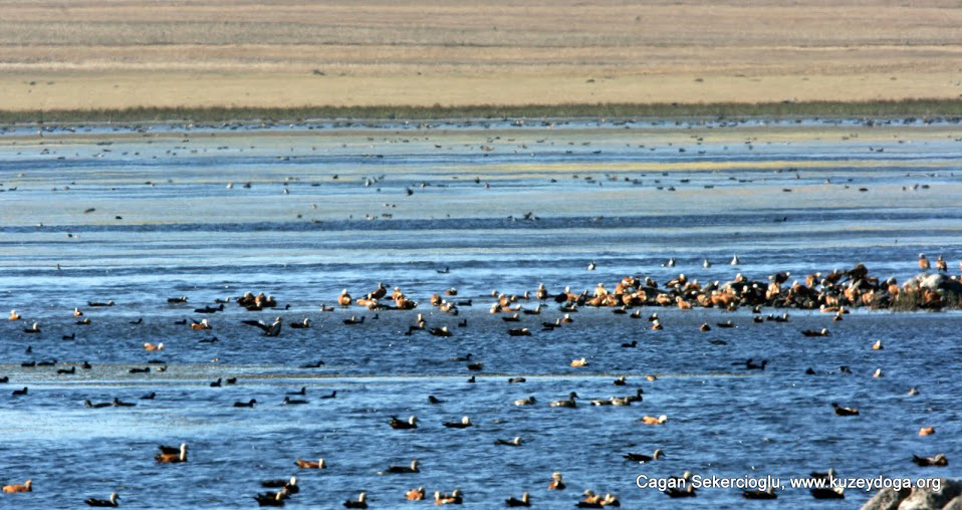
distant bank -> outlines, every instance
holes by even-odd
[[[827,101],[754,103],[656,104],[613,103],[595,104],[432,106],[322,106],[278,108],[214,107],[204,108],[155,108],[30,110],[20,111],[0,110],[0,124],[69,124],[89,122],[103,123],[174,122],[208,123],[213,122],[301,122],[313,119],[376,120],[509,119],[552,119],[571,118],[626,119],[674,119],[763,118],[783,119],[799,118],[905,119],[962,120],[962,100],[938,99],[918,99],[914,100],[856,102]]]

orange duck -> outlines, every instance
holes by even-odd
[[[187,445],[185,443],[180,445],[179,452],[175,453],[170,452],[170,449],[161,446],[161,453],[157,454],[155,457],[156,462],[169,464],[176,463],[183,463],[187,462]]]
[[[15,484],[7,485],[3,486],[2,491],[4,493],[21,493],[32,492],[32,480],[28,480],[22,484]]]
[[[425,499],[426,492],[424,487],[417,487],[419,488],[409,490],[406,494],[406,500],[411,501],[420,501]]]
[[[325,460],[321,458],[316,462],[308,461],[300,459],[296,459],[295,463],[299,468],[304,469],[325,469],[327,468]]]

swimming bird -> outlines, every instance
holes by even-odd
[[[585,498],[577,504],[576,507],[581,508],[603,508],[601,502],[603,499],[600,495],[596,495],[593,491],[589,490],[585,490],[583,494]]]
[[[30,328],[27,328],[23,330],[25,333],[29,333],[36,334],[41,332],[38,322],[34,322]]]
[[[364,509],[368,508],[366,501],[366,493],[362,492],[358,496],[357,500],[351,500],[345,501],[343,505],[345,508],[356,509]]]
[[[3,486],[2,491],[4,493],[10,494],[15,493],[21,493],[32,492],[32,480],[27,479],[23,484],[15,484],[7,485]]]
[[[257,403],[256,399],[250,399],[249,401],[245,403],[246,402],[236,401],[233,405],[233,407],[238,408],[253,408],[256,403]]]
[[[738,265],[740,264],[740,260],[736,253],[731,260],[730,265]]]
[[[425,499],[426,492],[424,487],[417,487],[419,488],[409,490],[405,496],[406,501],[421,501]]]
[[[512,446],[522,446],[523,442],[521,437],[515,437],[514,439],[510,440],[497,439],[494,443],[495,445]]]
[[[649,462],[654,460],[658,460],[664,457],[663,449],[656,449],[651,456],[643,454],[629,453],[623,456],[626,460],[636,462],[642,463]]]
[[[924,253],[920,253],[918,257],[918,264],[919,268],[923,271],[928,271],[931,267],[929,262]]]
[[[187,443],[181,444],[177,453],[172,453],[168,447],[160,446],[161,452],[155,456],[155,462],[162,463],[168,464],[173,463],[182,463],[187,462]]]
[[[136,406],[136,403],[126,402],[120,400],[120,399],[116,397],[112,400],[111,405],[114,407],[132,407]]]
[[[547,490],[563,490],[567,487],[563,482],[562,474],[560,472],[556,472],[552,474],[552,481]]]
[[[460,429],[467,428],[472,426],[469,416],[464,416],[460,422],[444,422],[443,425],[447,428],[455,428]]]
[[[71,333],[70,335],[64,335],[62,336],[62,340],[74,340],[75,338],[75,333]]]
[[[24,387],[20,390],[15,390],[11,393],[13,397],[26,396],[28,393],[28,387]]]
[[[92,498],[88,498],[84,501],[88,506],[95,507],[119,507],[118,501],[119,497],[117,493],[111,493],[108,500]]]
[[[684,489],[681,489],[673,487],[670,487],[663,492],[670,498],[676,499],[679,498],[690,498],[697,497],[693,484],[686,484],[688,486]]]
[[[527,328],[513,328],[508,330],[508,334],[511,336],[531,336],[531,331]]]
[[[12,310],[11,309],[9,317],[8,315],[8,320],[13,321],[17,320],[21,320],[22,316],[15,311],[17,310]]]
[[[627,384],[626,377],[624,376],[620,376],[620,377],[616,379],[613,383],[613,385],[618,386],[624,386]]]
[[[707,258],[704,258],[703,263],[703,267],[705,268],[709,268],[713,265],[712,264]]]
[[[89,325],[92,323],[90,317],[86,317],[83,319],[75,322],[76,325]]]
[[[575,399],[579,398],[576,392],[572,391],[569,395],[568,399],[564,400],[560,400],[551,402],[550,407],[554,407],[575,408],[577,407]]]
[[[417,428],[417,420],[416,416],[411,416],[407,422],[399,420],[396,417],[392,416],[389,423],[392,429],[404,430]]]
[[[194,321],[196,320],[191,319],[191,324],[190,326],[192,330],[203,330],[212,329],[209,323],[208,319],[204,318],[200,322]]]
[[[76,373],[76,368],[75,366],[68,369],[58,369],[56,373],[59,375],[71,375]]]
[[[186,303],[188,300],[187,296],[181,296],[177,297],[173,297],[167,298],[167,302],[170,303]]]
[[[277,492],[258,493],[254,498],[261,507],[269,506],[274,507],[281,507],[285,506],[285,500],[289,497],[286,489],[283,489]]]
[[[821,330],[802,330],[802,334],[807,337],[820,337],[829,336],[830,334],[829,329],[828,331],[826,327]]]
[[[934,427],[929,426],[931,427],[924,427],[920,428],[918,436],[928,436],[936,433]]]
[[[420,473],[418,460],[412,460],[410,466],[389,466],[389,468],[379,473],[380,475],[393,474],[401,474]]]
[[[150,367],[136,368],[130,368],[127,372],[131,374],[140,373],[149,373],[150,371]]]
[[[440,505],[455,504],[459,505],[463,503],[463,498],[461,494],[460,490],[456,489],[449,495],[443,495],[439,492],[435,491],[435,505]]]
[[[282,405],[301,405],[310,403],[305,399],[291,399],[289,396],[285,396],[283,402],[282,400]]]
[[[777,495],[774,491],[774,486],[770,486],[765,490],[743,491],[742,494],[743,498],[747,499],[758,500],[770,500],[777,499]]]
[[[531,507],[529,493],[524,492],[520,500],[513,497],[505,500],[507,507]]]
[[[667,415],[663,415],[656,417],[645,415],[641,420],[642,423],[646,425],[662,425],[668,421]]]
[[[298,459],[295,460],[295,465],[302,469],[327,469],[326,463],[324,458],[320,458],[317,462],[309,461]]]
[[[633,348],[637,346],[638,344],[637,340],[633,340],[632,342],[628,343],[622,343],[621,346],[623,348]]]
[[[875,378],[880,378],[884,376],[883,372],[882,372],[881,368],[877,368],[872,377]]]
[[[844,499],[844,487],[837,488],[831,487],[810,488],[811,495],[816,499]]]
[[[146,394],[141,397],[139,397],[143,400],[154,400],[156,396],[156,392],[151,392],[147,394]]]
[[[290,324],[290,327],[296,329],[302,329],[309,328],[311,324],[311,322],[309,318],[304,318],[302,321],[298,322],[294,322]]]
[[[534,405],[536,402],[536,398],[533,396],[531,396],[527,398],[519,399],[515,400],[514,403],[516,406],[525,406]]]
[[[880,339],[879,339],[872,345],[872,349],[875,350],[880,350],[884,349],[884,347]]]
[[[912,462],[921,467],[944,467],[948,465],[948,461],[945,455],[941,453],[933,457],[920,457],[913,454]]]
[[[363,324],[365,320],[366,316],[362,316],[359,320],[355,315],[353,315],[348,319],[344,319],[342,322],[346,325],[350,325]]]
[[[451,337],[452,333],[446,325],[441,327],[434,327],[429,330],[429,334],[433,336],[442,337]]]
[[[164,349],[164,343],[162,342],[155,344],[149,342],[145,342],[144,347],[146,351],[159,351]]]
[[[347,289],[343,289],[339,296],[338,295],[337,302],[342,306],[349,306],[352,302],[352,298]]]
[[[592,261],[588,264],[587,269],[587,270],[591,271],[596,269],[596,265],[594,261]]]
[[[839,416],[854,416],[859,415],[858,409],[846,407],[839,406],[838,404],[833,402],[832,406],[836,415]]]
[[[432,395],[429,395],[428,398],[429,403],[437,405],[443,403],[444,401]]]
[[[579,358],[581,359],[576,359],[571,361],[570,366],[573,367],[583,367],[588,365],[589,364],[586,358]]]
[[[84,399],[84,406],[87,408],[100,408],[111,407],[113,403],[107,402],[102,402],[94,404],[88,399]]]

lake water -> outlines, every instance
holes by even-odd
[[[520,125],[479,121],[457,124],[417,124],[261,126],[13,129],[0,133],[0,310],[16,309],[24,319],[0,323],[0,390],[0,484],[34,481],[34,492],[0,497],[4,508],[72,508],[115,491],[128,508],[231,508],[252,506],[261,480],[299,476],[301,492],[287,502],[293,508],[334,508],[365,490],[372,508],[408,508],[403,492],[422,485],[429,493],[462,489],[467,507],[494,508],[527,490],[537,508],[573,508],[584,488],[618,495],[624,507],[740,508],[771,505],[787,508],[853,508],[872,494],[849,490],[843,502],[815,501],[805,490],[781,490],[778,502],[744,501],[737,490],[703,489],[695,499],[677,500],[634,486],[636,476],[664,477],[688,472],[723,477],[799,477],[834,466],[840,477],[956,477],[962,452],[958,368],[962,314],[855,310],[839,323],[818,312],[765,309],[762,314],[789,312],[789,322],[753,324],[751,311],[656,309],[665,329],[603,309],[581,309],[565,327],[545,333],[540,324],[563,315],[550,300],[540,316],[521,316],[531,337],[508,337],[509,323],[488,312],[492,290],[518,295],[544,282],[550,291],[593,289],[601,281],[610,289],[625,275],[649,275],[661,284],[681,272],[702,282],[731,280],[737,271],[757,280],[786,269],[795,277],[864,263],[873,274],[903,281],[917,272],[917,253],[944,254],[954,275],[962,255],[962,143],[953,124],[839,122],[664,124],[589,122]],[[358,298],[380,283],[400,287],[421,305],[414,311],[320,310],[346,288]],[[275,295],[280,308],[251,313],[231,302],[209,318],[214,329],[196,332],[176,321],[206,317],[192,310],[250,291]],[[313,326],[268,338],[241,320],[271,320],[281,314],[287,323],[310,317]],[[454,286],[471,303],[456,318],[429,306],[429,296]],[[190,444],[188,464],[157,465],[156,445]],[[642,387],[645,400],[627,407],[591,407],[590,399],[630,394]],[[449,325],[454,336],[403,335],[422,312],[429,327]],[[941,453],[951,460],[947,468],[918,468],[910,459]],[[413,458],[421,462],[420,474],[378,476],[389,465],[408,465]],[[663,449],[666,458],[640,466],[622,455]],[[85,409],[82,401],[106,402],[116,397],[138,404],[130,408]],[[330,469],[298,472],[293,459],[321,457]],[[419,418],[416,431],[391,430],[390,416]],[[548,407],[573,390],[583,397],[575,410]],[[281,406],[284,394],[304,386],[307,405]],[[765,371],[747,371],[733,364],[749,358],[770,360]],[[861,409],[858,418],[834,417],[832,401]],[[485,366],[477,374],[451,359],[469,353]],[[156,359],[166,362],[167,372],[127,373]],[[738,327],[699,333],[697,325],[729,320]],[[546,491],[554,471],[563,472],[568,490]],[[441,426],[467,415],[476,425],[463,431]],[[69,376],[55,373],[88,360],[94,367]],[[669,416],[664,426],[641,425],[642,415]],[[830,328],[827,338],[804,338],[800,330]],[[518,435],[527,443],[518,449],[493,444]],[[92,324],[79,326],[71,310],[79,305]],[[55,367],[22,368],[21,362],[53,360]],[[539,404],[517,408],[512,401],[532,394]],[[145,352],[143,342],[165,343],[164,351]],[[233,377],[237,384],[210,388],[210,381]],[[351,315],[367,317],[361,325],[342,324]],[[572,369],[570,361],[583,356],[590,366]],[[937,428],[934,436],[917,436],[923,425]],[[15,399],[9,393],[26,385],[30,394]],[[109,301],[112,307],[88,307],[87,301]],[[255,398],[253,410],[231,406]],[[168,303],[166,298],[185,295],[189,303]],[[41,334],[22,332],[37,320]],[[321,368],[298,368],[323,359]],[[627,387],[611,384],[624,374]]]

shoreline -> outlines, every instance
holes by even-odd
[[[269,107],[141,107],[117,109],[0,110],[0,126],[32,126],[92,123],[205,123],[213,122],[246,124],[269,122],[302,124],[314,120],[357,121],[417,121],[517,119],[543,120],[580,118],[584,119],[713,120],[773,119],[782,120],[799,120],[817,118],[840,119],[923,119],[928,121],[939,119],[957,122],[962,119],[962,101],[951,99],[906,99],[908,100],[771,102],[761,103],[584,103],[509,105],[418,106],[414,105]]]

